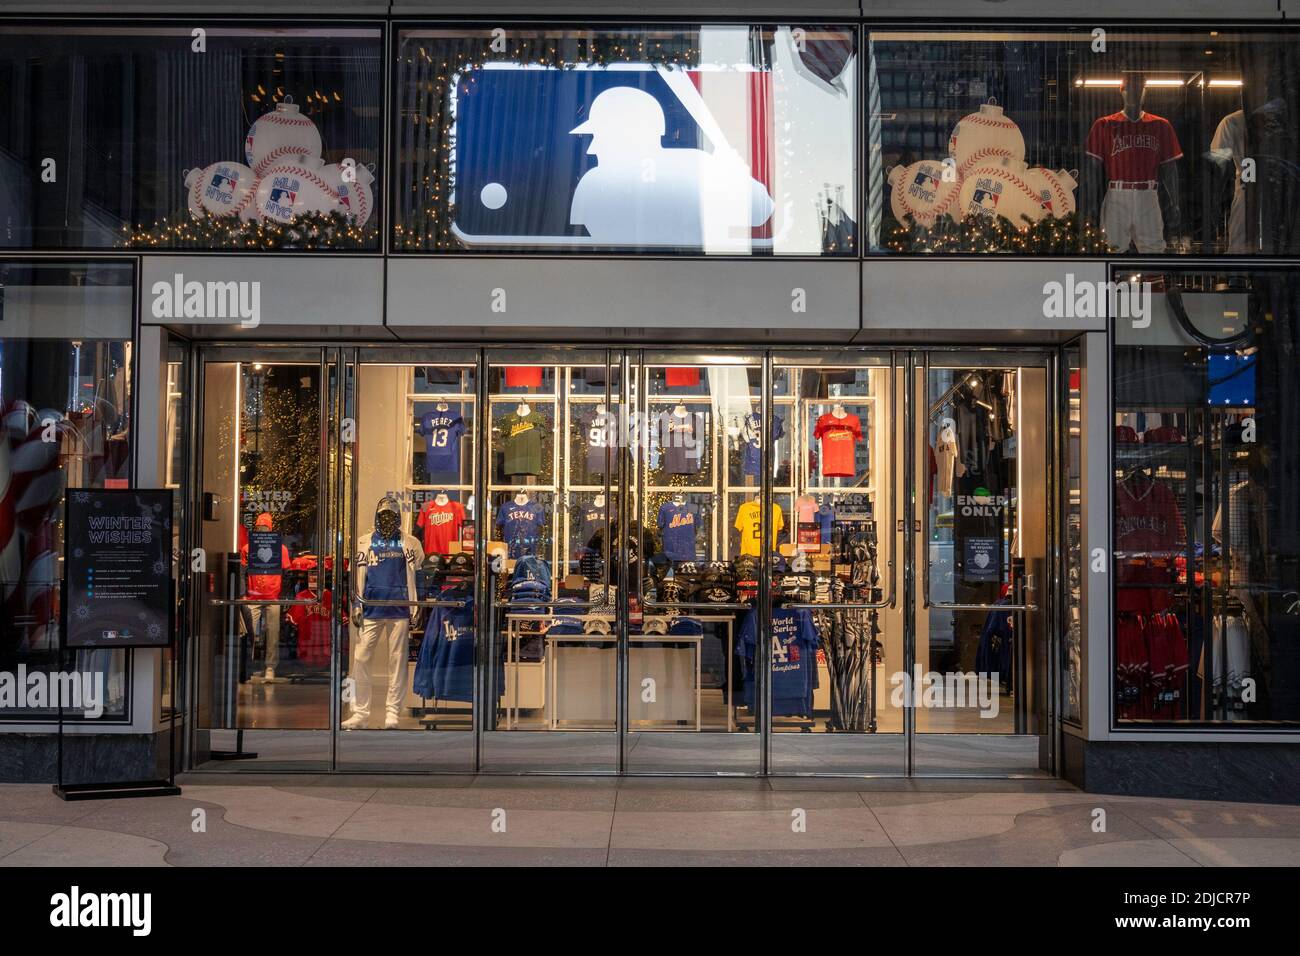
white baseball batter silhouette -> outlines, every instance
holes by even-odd
[[[570,214],[571,224],[584,226],[595,242],[622,245],[731,245],[748,240],[752,228],[765,223],[774,211],[774,202],[764,185],[751,177],[748,166],[713,134],[715,153],[693,148],[663,148],[666,125],[663,109],[653,96],[635,87],[615,87],[601,92],[591,104],[588,119],[570,133],[592,137],[587,153],[597,157],[598,164],[582,176],[574,192]]]

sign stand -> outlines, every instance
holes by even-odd
[[[60,659],[64,659],[68,649],[118,647],[174,649],[175,643],[175,585],[171,565],[171,539],[172,492],[168,489],[68,490],[65,501],[66,560],[61,590]],[[53,793],[66,801],[181,795],[181,788],[176,785],[176,726],[180,715],[171,713],[168,730],[168,770],[165,779],[69,784],[64,782],[64,695],[58,692],[57,775]],[[83,622],[69,641],[69,605],[74,597],[88,612],[76,614]],[[134,611],[144,627],[114,629],[126,611]],[[174,703],[179,687],[177,654],[172,653],[169,668]],[[85,527],[96,528],[95,520],[111,533],[98,532],[103,540],[82,539]],[[93,582],[97,555],[101,558],[100,581]],[[131,538],[119,537],[122,528],[130,528]],[[165,585],[158,578],[165,573]]]

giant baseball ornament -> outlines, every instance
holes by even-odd
[[[312,212],[327,214],[343,210],[342,200],[331,181],[319,157],[293,156],[281,162],[270,166],[261,175],[256,192],[255,206],[259,216],[287,224],[293,223],[299,215]]]
[[[217,162],[203,169],[192,169],[186,174],[187,202],[191,215],[198,219],[207,214],[218,216],[242,216],[253,203],[257,182],[252,170],[243,164],[231,162]]]
[[[258,118],[249,129],[245,142],[246,164],[261,178],[270,167],[296,156],[320,157],[322,149],[321,136],[312,120],[300,113],[298,106],[287,99],[272,111]]]
[[[1076,177],[1068,170],[1053,171],[1042,167],[1029,168],[1026,178],[1043,199],[1043,212],[1046,217],[1063,218],[1075,212],[1077,206],[1074,192],[1077,187]]]
[[[1027,165],[1023,161],[1005,160],[997,162],[989,162],[972,167],[962,183],[959,204],[961,217],[976,216],[1001,216],[1023,231],[1045,214],[1036,181],[1031,182]]]
[[[970,170],[979,165],[998,160],[1023,160],[1025,155],[1025,142],[1018,125],[1005,115],[1001,107],[991,101],[980,106],[978,112],[969,114],[958,121],[950,137],[948,148],[949,155],[955,159],[959,176],[965,181]]]
[[[357,165],[331,164],[324,167],[327,180],[335,189],[339,196],[344,212],[354,218],[356,226],[360,228],[366,224],[375,209],[372,186],[375,177],[368,167]]]
[[[915,224],[928,228],[932,227],[943,214],[955,215],[961,188],[961,181],[953,165],[937,161],[923,160],[907,166],[895,166],[888,172],[888,181],[891,188],[891,209],[896,219],[902,224],[909,215]],[[948,174],[948,182],[943,178]]]

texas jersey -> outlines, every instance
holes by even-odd
[[[420,431],[426,442],[426,467],[430,475],[446,472],[458,472],[460,463],[460,440],[466,429],[462,416],[457,412],[451,409],[444,411],[433,411],[422,415]]]
[[[423,507],[416,522],[423,535],[423,547],[426,555],[433,554],[445,555],[451,553],[451,543],[459,540],[460,535],[466,516],[464,507],[459,501],[449,500],[442,506],[431,500]]]
[[[761,529],[761,508],[757,501],[750,501],[742,504],[738,509],[735,526],[740,534],[740,555],[758,557],[760,553]],[[784,527],[784,516],[781,507],[774,503],[772,507],[771,522],[771,534],[772,548],[776,547],[779,536]]]
[[[1169,593],[1151,585],[1172,583],[1174,558],[1185,548],[1186,534],[1177,499],[1166,483],[1160,481],[1134,478],[1117,482],[1114,495],[1115,515],[1115,546],[1119,563],[1117,609],[1121,611],[1161,610],[1169,605]]]
[[[856,443],[862,436],[860,420],[856,415],[847,414],[841,419],[830,412],[818,417],[813,436],[821,441],[821,469],[823,477],[853,477],[856,473],[855,453]]]
[[[671,560],[680,561],[693,561],[696,557],[696,543],[697,515],[695,510],[688,505],[665,502],[660,508],[657,517],[657,524],[662,534],[664,555]]]
[[[509,498],[502,503],[497,513],[497,523],[508,546],[508,557],[515,558],[537,553],[537,545],[546,520],[544,511],[535,501],[529,500],[522,505]]]
[[[1102,162],[1109,182],[1153,183],[1157,180],[1159,167],[1165,163],[1180,159],[1183,154],[1172,125],[1162,117],[1142,111],[1137,121],[1132,121],[1121,111],[1095,120],[1087,137],[1086,150],[1088,155]]]

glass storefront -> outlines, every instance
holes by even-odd
[[[255,757],[261,767],[496,772],[1034,774],[1051,769],[1049,550],[1053,536],[1051,352],[808,350],[765,352],[544,347],[530,349],[202,348],[200,487],[196,491],[209,567],[199,613],[200,762]]]
[[[1115,549],[1114,720],[1121,726],[1198,723],[1266,728],[1300,723],[1300,514],[1296,502],[1297,328],[1300,288],[1292,270],[1119,272],[1115,279],[1149,296],[1147,314],[1131,320],[1116,319],[1114,362],[1114,545]]]
[[[858,96],[857,30],[851,26],[786,26],[706,25],[693,27],[633,26],[605,29],[516,26],[480,29],[406,27],[397,33],[394,251],[686,253],[690,254],[848,256],[858,254],[856,128]]]
[[[37,249],[94,248],[231,250],[304,249],[378,249],[383,172],[383,65],[381,28],[340,25],[266,27],[182,24],[143,26],[71,24],[0,25],[0,192],[0,247]]]
[[[98,719],[67,710],[65,720],[123,721],[129,717],[128,650],[59,651],[64,547],[64,496],[72,488],[128,488],[131,479],[134,267],[131,263],[0,262],[0,464],[0,673],[5,674],[5,693],[0,696],[0,721],[49,719],[58,709],[30,703],[18,686],[35,687],[36,675],[73,671],[92,675],[100,701]]]
[[[868,30],[864,54],[872,98],[867,123],[869,170],[868,247],[872,252],[933,253],[1287,255],[1299,253],[1300,187],[1300,46],[1296,35],[1282,31],[1104,28],[1090,25],[1071,30],[964,31]]]

